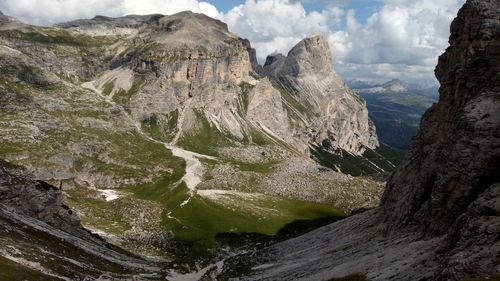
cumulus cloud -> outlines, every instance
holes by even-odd
[[[257,50],[259,58],[262,62],[264,55],[277,51],[285,53],[301,39],[315,33],[322,33],[328,38],[337,70],[347,79],[360,78],[379,82],[392,78],[403,78],[410,82],[423,81],[434,82],[433,69],[439,56],[447,46],[450,23],[465,0],[383,0],[379,8],[363,23],[358,22],[355,10],[343,10],[340,5],[330,4],[325,10],[306,13],[300,1],[286,0],[247,0],[244,4],[234,8],[223,17],[232,31],[241,36],[249,38]]]
[[[135,0],[37,0],[36,3],[32,0],[2,0],[0,3],[0,9],[5,13],[31,23],[43,25],[49,25],[60,22],[83,18],[91,18],[96,15],[117,16],[122,16],[128,14],[151,14],[156,13],[167,14],[171,14],[186,10],[203,13],[212,17],[217,17],[220,15],[216,7],[206,2],[200,2],[197,0],[143,0],[139,1]]]
[[[331,23],[340,21],[342,11],[338,9],[329,9],[307,13],[301,3],[297,1],[281,0],[247,0],[245,3],[235,7],[225,14],[222,18],[228,25],[231,31],[241,36],[249,39],[257,50],[259,60],[262,61],[265,56],[274,52],[282,52],[286,53],[291,47],[305,37],[318,33],[327,34],[329,33]]]

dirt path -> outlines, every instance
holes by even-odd
[[[107,101],[111,105],[118,107],[136,128],[137,132],[150,141],[164,145],[167,149],[171,150],[173,155],[183,159],[186,163],[185,174],[182,179],[186,184],[192,195],[196,194],[196,186],[202,181],[203,171],[203,166],[198,158],[203,158],[217,160],[214,157],[200,154],[194,152],[188,151],[174,145],[183,130],[179,129],[172,143],[161,142],[150,137],[141,129],[141,124],[131,118],[129,114],[122,106],[117,104],[112,100],[102,94],[94,85],[94,81],[90,81],[82,84],[81,86],[94,92]],[[180,115],[178,123],[182,124],[184,116],[184,109]],[[188,200],[182,204],[187,204]]]

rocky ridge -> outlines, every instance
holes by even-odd
[[[67,276],[73,275],[72,280],[84,280],[104,278],[135,278],[133,274],[145,274],[156,280],[160,271],[159,267],[154,263],[132,255],[116,248],[107,243],[101,238],[84,229],[75,213],[67,206],[63,202],[62,192],[57,188],[42,181],[35,181],[31,179],[32,175],[22,168],[0,161],[0,240],[2,244],[0,251],[3,268],[0,276],[8,278],[18,278],[16,270],[9,267],[11,263],[23,266],[23,271],[31,274],[29,278],[36,278],[36,280],[66,280]],[[14,272],[5,272],[9,270],[14,270]]]
[[[361,88],[356,88],[355,91],[359,93],[368,94],[375,94],[384,93],[388,94],[393,93],[406,93],[410,91],[409,86],[404,83],[398,79],[394,79],[392,80],[387,82],[381,85],[373,86],[366,85],[360,84]]]
[[[332,61],[330,48],[325,38],[321,36],[313,36],[302,41],[292,48],[286,57],[280,54],[269,56],[264,66],[264,73],[272,77],[282,89],[292,93],[290,97],[305,107],[292,122],[296,129],[300,129],[305,127],[310,141],[324,145],[327,149],[334,150],[339,148],[355,154],[362,154],[366,148],[376,149],[379,144],[373,123],[368,117],[368,113],[365,102],[355,93],[349,89],[345,83],[331,67]]]
[[[114,18],[99,16],[89,20],[81,20],[60,24],[53,28],[36,27],[24,25],[20,28],[3,24],[0,38],[2,55],[1,63],[3,84],[1,91],[8,93],[10,102],[2,105],[7,118],[2,124],[7,132],[22,124],[23,129],[14,134],[4,134],[4,141],[8,143],[1,157],[28,167],[41,179],[68,187],[85,186],[100,188],[111,188],[148,182],[165,171],[172,171],[169,166],[154,160],[152,164],[154,175],[124,171],[144,167],[130,162],[138,148],[131,149],[137,142],[121,143],[103,144],[103,140],[109,138],[111,128],[113,137],[118,137],[140,128],[157,141],[174,144],[188,150],[217,156],[220,148],[253,145],[273,145],[287,149],[306,158],[310,156],[310,143],[333,152],[340,148],[360,157],[364,149],[378,147],[375,132],[362,101],[349,90],[331,68],[330,51],[324,38],[318,36],[299,43],[290,53],[279,75],[259,76],[266,68],[259,67],[249,42],[230,33],[224,23],[200,14],[185,12],[169,16],[155,15]],[[64,134],[69,140],[63,147],[50,143],[53,134]],[[21,153],[24,141],[38,144],[40,155],[25,151]],[[99,163],[125,173],[111,174],[110,169],[96,169]],[[15,92],[30,92],[29,99],[21,100],[22,95]],[[281,78],[293,84],[292,88],[280,84]],[[380,165],[372,165],[371,171],[383,172]],[[29,113],[23,110],[28,104],[36,109]],[[307,84],[312,78],[327,82]],[[118,151],[125,147],[128,161]],[[70,111],[72,118],[60,118],[63,111],[67,116]],[[80,127],[75,135],[70,133],[76,126]],[[313,65],[320,65],[323,71],[317,71]],[[141,139],[140,133],[134,132],[136,139]],[[330,103],[321,102],[326,96]],[[41,95],[50,90],[52,95]],[[206,140],[208,131],[213,136]],[[88,161],[98,155],[97,160]]]
[[[242,280],[324,280],[356,273],[364,273],[371,280],[460,280],[470,277],[487,277],[500,271],[499,255],[500,251],[500,205],[499,180],[500,171],[496,162],[500,155],[500,98],[499,70],[500,4],[497,0],[482,1],[468,0],[461,9],[451,27],[450,46],[440,58],[435,73],[441,84],[439,102],[427,111],[422,121],[419,132],[412,142],[409,154],[388,182],[381,206],[376,209],[357,215],[291,240],[272,246],[266,251],[261,252],[251,257],[260,261],[259,265],[252,264],[254,273]]]

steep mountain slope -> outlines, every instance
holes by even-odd
[[[0,277],[5,280],[84,280],[111,277],[120,278],[137,276],[141,275],[150,280],[159,280],[162,274],[158,265],[113,247],[97,236],[84,229],[75,215],[67,206],[62,203],[62,192],[55,187],[41,181],[32,181],[26,171],[10,164],[0,161],[0,237],[1,245],[0,249],[1,257]]]
[[[350,91],[342,80],[331,67],[332,62],[330,50],[326,39],[321,36],[315,36],[301,41],[289,52],[287,57],[279,59],[268,58],[263,70],[270,73],[280,88],[288,95],[287,100],[290,105],[299,104],[302,110],[296,111],[293,120],[294,126],[299,129],[305,127],[309,130],[307,136],[317,143],[327,142],[331,148],[339,148],[355,154],[362,154],[366,148],[376,149],[379,145],[373,125],[369,119],[365,104],[354,92]]]
[[[379,86],[361,87],[353,88],[357,93],[365,99],[370,116],[377,128],[377,133],[381,141],[393,147],[407,150],[411,138],[416,135],[422,114],[437,100],[437,94],[435,98],[429,93],[417,90],[411,89],[399,80],[392,80]]]
[[[370,172],[379,172],[395,167],[373,153],[374,162],[360,154],[374,151],[376,136],[368,120],[364,104],[342,84],[324,93],[332,109],[338,97],[346,98],[338,108],[339,116],[321,106],[303,112],[302,97],[318,100],[329,85],[307,91],[290,92],[282,88],[273,77],[262,77],[249,42],[230,33],[225,24],[200,14],[184,12],[173,15],[128,16],[120,18],[97,17],[48,27],[30,26],[11,19],[0,24],[0,158],[26,167],[34,176],[64,190],[64,201],[81,219],[84,226],[109,241],[135,253],[198,267],[194,258],[209,260],[228,248],[218,247],[222,235],[254,232],[271,237],[294,221],[315,221],[320,218],[330,221],[357,210],[377,206],[381,195],[381,181],[371,177],[354,178],[318,165],[310,157],[310,146],[319,146],[330,130],[331,141],[320,158],[325,160],[342,158],[334,150],[344,147],[346,155],[357,161],[366,162]],[[303,75],[315,69],[301,67],[312,64],[311,55],[329,56],[326,45],[308,54],[306,42],[324,39],[314,37],[299,44],[287,67],[297,63],[301,74],[295,78],[304,87]],[[340,83],[326,61],[321,64],[332,83]],[[340,171],[343,166],[353,167],[352,163],[336,162],[329,166]],[[355,102],[351,113],[348,101]],[[307,111],[319,115],[305,117]],[[336,119],[350,117],[349,122]]]
[[[381,207],[343,220],[294,239],[270,247],[266,250],[249,255],[249,259],[236,259],[232,265],[240,265],[239,270],[249,272],[242,280],[327,280],[355,273],[365,273],[370,280],[461,280],[468,277],[487,277],[500,271],[500,242],[498,234],[500,230],[500,169],[497,163],[500,156],[500,44],[500,3],[496,0],[468,0],[459,12],[451,27],[450,46],[440,58],[435,73],[441,84],[439,102],[428,110],[424,116],[417,137],[413,140],[409,154],[388,182]]]
[[[366,104],[356,93],[352,91],[332,68],[331,52],[326,39],[321,36],[315,36],[299,42],[286,56],[279,54],[269,55],[260,74],[270,78],[274,86],[281,91],[285,107],[288,109],[291,127],[295,134],[309,143],[309,150],[314,159],[323,165],[338,171],[355,176],[390,171],[397,165],[402,157],[402,153],[383,144],[379,144],[373,123],[368,116]]]

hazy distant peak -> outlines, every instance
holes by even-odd
[[[383,84],[382,87],[389,91],[397,93],[408,92],[408,86],[400,80],[398,79],[393,79]]]

